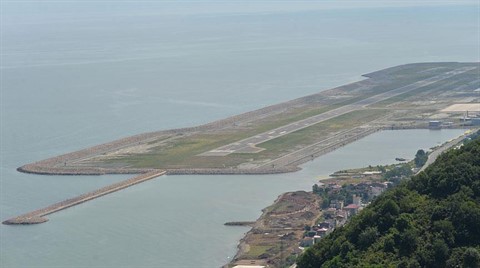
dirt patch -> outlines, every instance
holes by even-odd
[[[460,104],[454,104],[449,106],[441,111],[442,112],[467,112],[465,111],[474,112],[480,112],[480,103],[466,103]]]
[[[262,215],[255,223],[253,227],[242,240],[239,246],[239,251],[229,266],[238,265],[248,263],[262,263],[268,267],[280,267],[289,264],[300,251],[298,247],[299,243],[303,236],[305,225],[309,226],[315,223],[316,219],[320,216],[319,197],[311,192],[299,191],[284,193],[276,200],[274,204],[264,209]]]

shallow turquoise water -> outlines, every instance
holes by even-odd
[[[59,3],[2,3],[1,84],[0,216],[2,220],[126,178],[126,176],[41,176],[18,173],[15,169],[24,164],[141,132],[195,125],[254,109],[360,79],[358,75],[394,65],[423,61],[479,61],[478,16],[475,6],[391,7],[304,10],[300,7],[282,9],[264,4],[241,9],[218,2],[211,2],[192,8],[187,4],[145,4],[137,6],[131,4]],[[458,135],[459,131],[410,130],[402,132],[384,132],[375,134],[304,165],[304,170],[293,174],[258,176],[168,176],[159,178],[50,216],[50,223],[34,226],[0,226],[0,267],[218,267],[229,260],[246,228],[224,227],[223,222],[235,220],[254,220],[281,192],[309,188],[318,178],[343,168],[392,162],[395,157],[411,158],[417,149],[429,147]]]

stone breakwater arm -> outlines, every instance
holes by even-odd
[[[102,196],[111,193],[124,189],[131,186],[154,178],[160,176],[164,175],[167,171],[160,170],[156,170],[116,183],[110,185],[82,195],[56,203],[47,207],[30,212],[7,220],[1,223],[9,225],[18,224],[35,224],[42,223],[48,221],[44,216],[48,215],[67,208],[83,203]]]

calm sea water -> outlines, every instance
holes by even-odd
[[[479,61],[478,5],[441,5],[397,7],[370,1],[367,7],[353,7],[283,3],[187,2],[140,3],[100,2],[16,2],[2,1],[1,6],[0,187],[0,216],[2,220],[126,178],[122,176],[40,176],[17,173],[15,169],[24,164],[141,132],[196,125],[308,94],[360,79],[360,74],[404,63],[426,61]],[[307,164],[299,173],[267,176],[165,176],[50,216],[50,223],[34,226],[0,226],[0,267],[219,267],[233,257],[238,241],[248,229],[222,226],[225,221],[255,219],[281,192],[309,188],[320,177],[342,168],[389,163],[396,157],[412,157],[417,149],[430,147],[460,134],[459,130],[441,131],[414,130],[410,131],[377,133]]]

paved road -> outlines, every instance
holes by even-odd
[[[424,170],[430,165],[445,151],[458,144],[463,140],[466,138],[467,134],[463,134],[463,135],[442,145],[442,146],[438,148],[429,154],[426,162],[422,167],[417,173],[417,174]]]
[[[334,118],[353,111],[361,109],[367,106],[387,99],[437,82],[471,70],[477,67],[465,67],[454,70],[401,87],[359,101],[352,104],[347,105],[286,125],[242,140],[234,143],[229,144],[201,154],[203,156],[224,156],[233,153],[254,153],[262,151],[264,149],[256,147],[256,145],[285,135],[324,121]]]

